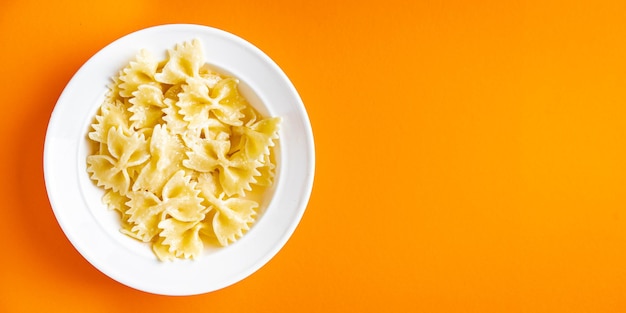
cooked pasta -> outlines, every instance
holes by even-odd
[[[227,246],[244,236],[256,219],[260,205],[259,198],[250,197],[250,192],[262,193],[273,183],[276,169],[273,148],[277,142],[280,117],[262,118],[238,91],[238,79],[213,71],[206,63],[202,46],[199,39],[179,44],[169,51],[165,60],[158,60],[148,50],[141,50],[134,59],[114,77],[87,136],[94,143],[94,150],[87,158],[87,171],[96,185],[104,189],[103,203],[110,209],[120,213],[120,231],[132,238],[151,244],[154,253],[159,260],[173,260],[179,258],[199,258],[206,245]]]

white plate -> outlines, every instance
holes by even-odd
[[[189,295],[210,292],[233,284],[250,275],[269,261],[283,246],[292,234],[300,220],[308,202],[313,183],[315,156],[311,126],[302,101],[289,79],[267,55],[241,38],[217,29],[198,25],[176,24],[151,27],[125,36],[108,45],[84,64],[70,81],[61,95],[50,118],[44,148],[44,172],[47,191],[55,216],[67,237],[84,258],[106,275],[130,287],[150,293],[169,295]],[[269,115],[282,117],[278,155],[278,169],[272,197],[263,204],[266,208],[245,236],[230,246],[208,250],[197,260],[158,261],[147,244],[140,243],[119,232],[120,225],[114,212],[109,211],[101,202],[102,191],[91,182],[86,171],[87,135],[91,123],[103,99],[111,78],[144,48],[164,58],[167,49],[196,37],[202,42],[207,62],[239,78],[243,93],[257,109]]]

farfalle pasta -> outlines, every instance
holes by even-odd
[[[119,212],[121,232],[135,239],[151,244],[153,252],[161,260],[199,257],[207,245],[227,246],[242,237],[255,221],[260,205],[260,195],[273,184],[276,166],[273,149],[277,142],[280,117],[263,118],[238,91],[238,79],[213,71],[206,63],[200,41],[195,40],[179,44],[169,51],[166,60],[159,60],[148,50],[141,50],[133,60],[114,77],[105,98],[87,136],[94,144],[94,150],[87,158],[87,171],[96,185],[104,189],[103,203],[110,209]]]

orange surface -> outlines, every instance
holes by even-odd
[[[626,1],[378,1],[374,2],[296,1],[61,1],[7,0],[0,2],[1,187],[2,213],[0,220],[0,312],[626,312]],[[136,291],[111,280],[88,264],[74,249],[59,228],[47,199],[42,172],[43,144],[48,118],[63,88],[82,63],[109,42],[138,29],[164,23],[196,23],[217,27],[241,36],[265,51],[284,69],[301,94],[312,121],[317,153],[316,179],[310,203],[299,227],[282,251],[259,271],[237,284],[209,294],[187,297],[163,297]]]

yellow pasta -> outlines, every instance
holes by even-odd
[[[107,134],[106,151],[102,151],[98,154],[87,156],[87,162],[88,166],[87,171],[92,174],[91,178],[97,182],[97,185],[114,191],[124,195],[128,192],[131,185],[131,179],[129,169],[142,164],[150,158],[148,151],[147,141],[141,133],[134,133],[128,136],[123,133],[122,128],[111,127]]]
[[[151,159],[142,168],[134,181],[132,188],[135,191],[141,190],[148,191],[160,196],[162,188],[172,175],[179,170],[181,163],[185,156],[185,152],[187,148],[179,137],[169,132],[166,125],[157,125],[153,130],[150,142],[150,151]]]
[[[201,194],[207,201],[214,210],[212,218],[209,218],[204,221],[204,228],[212,230],[216,238],[220,244],[225,246],[241,237],[245,231],[249,230],[249,224],[253,222],[256,214],[255,210],[258,206],[258,203],[254,201],[235,197],[224,199],[224,193],[219,193],[219,196],[215,196],[219,185],[215,176],[206,173],[199,176],[198,181]]]
[[[258,196],[273,183],[276,168],[273,148],[278,140],[279,117],[262,118],[238,91],[238,80],[214,71],[206,63],[199,39],[179,44],[168,51],[168,59],[158,60],[148,50],[141,50],[134,59],[114,77],[87,137],[94,142],[94,150],[87,158],[87,170],[95,184],[104,189],[103,204],[120,213],[120,231],[132,238],[151,244],[154,253],[159,260],[173,260],[179,258],[198,258],[207,245],[229,245],[244,236],[256,219],[260,205]]]
[[[132,93],[133,97],[127,101],[131,104],[127,111],[133,113],[129,119],[132,123],[133,128],[138,129],[149,128],[153,128],[158,125],[163,123],[164,112],[162,110],[165,106],[163,93],[161,89],[155,85],[146,84],[137,86],[137,90]]]
[[[131,97],[133,92],[137,90],[140,85],[159,85],[153,80],[158,66],[158,62],[154,56],[147,50],[141,50],[135,61],[131,61],[127,67],[123,69],[119,79],[121,82],[119,85],[119,95],[123,97]]]
[[[200,68],[204,65],[205,62],[201,44],[199,40],[194,40],[191,42],[186,42],[178,45],[173,49],[168,50],[169,59],[160,73],[156,73],[155,76],[156,81],[167,84],[173,84],[185,83],[187,79],[197,77],[199,77]]]

